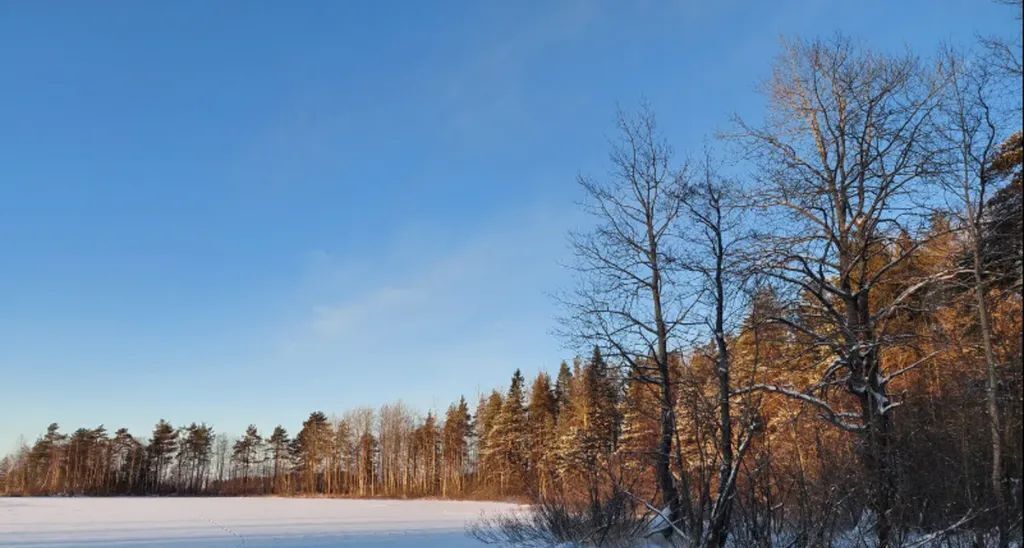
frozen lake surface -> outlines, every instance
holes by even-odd
[[[390,547],[476,547],[481,545],[464,534],[464,526],[484,515],[516,509],[516,505],[491,502],[420,500],[355,500],[351,499],[247,498],[124,497],[120,498],[0,498],[0,546],[40,547],[45,546],[68,547],[131,546],[161,547],[208,546],[268,547],[357,546]]]

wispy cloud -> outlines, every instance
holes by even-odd
[[[561,355],[560,343],[551,336],[556,306],[547,295],[564,275],[558,261],[564,257],[566,229],[573,219],[542,206],[504,216],[463,237],[438,240],[435,233],[424,241],[411,236],[382,248],[371,264],[344,261],[323,250],[312,255],[303,305],[282,346],[276,363],[305,364],[336,364],[325,375],[352,373],[336,385],[377,403],[388,396],[370,396],[380,389],[379,379],[391,375],[403,378],[402,396],[413,401],[436,397],[440,390],[453,390],[452,397],[503,382],[513,368],[520,367],[528,371],[555,366]],[[361,377],[363,364],[373,364],[373,376]],[[451,382],[457,378],[470,378],[472,385]]]
[[[383,287],[354,300],[336,304],[314,305],[313,310],[312,328],[316,333],[325,337],[331,337],[349,333],[358,328],[386,329],[385,320],[399,312],[426,300],[427,295],[419,290],[407,288]]]

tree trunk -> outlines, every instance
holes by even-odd
[[[674,400],[669,383],[665,382],[662,384],[661,419],[659,445],[656,457],[655,466],[656,480],[662,495],[662,505],[668,508],[668,518],[674,526],[679,527],[681,515],[680,499],[670,465],[670,457],[672,449],[672,443],[675,433]],[[664,532],[666,537],[670,537],[674,529],[669,526]],[[667,370],[662,372],[667,375]]]
[[[661,398],[661,413],[660,436],[655,467],[656,481],[662,494],[662,504],[668,508],[668,517],[673,527],[679,527],[681,515],[680,498],[671,469],[670,462],[673,440],[675,436],[675,402],[668,353],[668,330],[664,320],[661,290],[661,272],[658,261],[658,248],[654,234],[654,227],[649,214],[647,220],[648,256],[651,266],[651,292],[657,340],[656,359],[660,376]],[[675,529],[669,526],[664,533],[666,537],[670,537]]]
[[[869,503],[875,514],[875,530],[878,548],[891,548],[893,540],[893,514],[896,502],[896,494],[895,467],[892,461],[891,440],[893,427],[886,389],[879,374],[877,350],[872,350],[865,356],[861,366],[866,373],[866,382],[862,385],[865,390],[855,390],[861,405],[862,418],[865,429],[863,434],[862,459],[870,479]]]
[[[718,495],[710,525],[710,539],[709,546],[713,548],[720,548],[725,546],[728,534],[731,515],[732,503],[735,491],[735,483],[731,477],[734,461],[732,442],[730,401],[730,380],[724,341],[719,341],[720,350],[719,363],[717,367],[719,390],[719,417],[720,425],[719,448],[721,459],[719,471]]]
[[[892,461],[891,445],[892,429],[891,407],[883,377],[878,348],[871,343],[877,340],[871,325],[868,291],[861,290],[855,297],[846,301],[848,326],[856,338],[855,343],[849,346],[847,357],[850,374],[847,390],[857,398],[861,407],[861,420],[863,424],[861,458],[869,479],[869,504],[875,515],[875,530],[878,548],[888,548],[892,547],[893,517],[896,494],[895,467]]]
[[[1001,424],[998,401],[998,379],[996,363],[992,343],[992,335],[989,321],[982,261],[980,249],[980,235],[975,224],[974,234],[973,261],[977,312],[986,364],[987,381],[986,394],[990,430],[992,458],[990,477],[998,530],[998,547],[1003,548],[1008,546],[1003,470]]]
[[[719,434],[719,450],[721,458],[719,473],[718,494],[711,516],[709,546],[713,548],[721,548],[725,546],[728,537],[735,486],[732,474],[734,460],[730,402],[731,391],[730,382],[730,360],[727,342],[725,338],[724,311],[725,307],[724,272],[724,253],[720,209],[716,208],[716,216],[714,249],[716,262],[714,279],[715,289],[715,315],[714,336],[717,348],[716,375],[718,380]]]

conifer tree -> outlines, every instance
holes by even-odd
[[[441,495],[446,496],[462,492],[464,488],[464,479],[469,462],[469,444],[472,433],[469,409],[464,397],[460,397],[459,403],[450,405],[446,413],[442,436],[443,452],[443,465]]]
[[[527,416],[524,400],[524,379],[518,368],[513,374],[509,388],[498,415],[494,422],[489,440],[489,450],[497,467],[499,478],[499,492],[503,494],[519,493],[522,488],[527,464]]]
[[[410,472],[412,485],[405,485],[403,490],[407,492],[411,489],[418,494],[430,496],[438,493],[440,488],[441,435],[436,421],[432,412],[428,413],[423,423],[413,430],[410,452]]]
[[[150,483],[152,492],[160,492],[163,488],[167,465],[170,463],[176,450],[176,443],[179,433],[171,424],[161,419],[154,428],[152,437],[147,448],[151,471]]]
[[[248,493],[248,480],[250,476],[252,465],[256,464],[260,462],[260,455],[263,441],[255,425],[249,425],[243,437],[236,441],[233,447],[233,458],[240,468],[242,477],[242,489],[243,493]]]
[[[614,451],[620,422],[617,401],[618,390],[613,377],[599,350],[595,348],[590,360],[579,368],[570,389],[571,403],[560,416],[558,440],[558,452],[559,468],[565,484],[586,486],[590,503],[596,503],[599,496],[598,485],[602,479],[601,475],[606,472],[610,457]]]
[[[133,494],[144,487],[146,459],[144,446],[130,434],[126,428],[121,428],[116,431],[111,444],[111,465],[114,475],[114,491],[123,494]]]
[[[480,398],[475,419],[477,440],[477,477],[481,486],[490,486],[500,467],[498,463],[499,455],[497,451],[498,443],[494,433],[494,427],[503,406],[503,398],[497,390],[493,390],[487,398]]]
[[[302,480],[302,490],[307,493],[317,492],[320,488],[319,480],[331,441],[331,429],[325,414],[319,411],[310,414],[309,418],[304,422],[301,430],[295,439],[297,467],[300,471]]]
[[[100,493],[106,476],[107,462],[107,442],[106,429],[102,426],[92,429],[80,428],[73,433],[68,442],[64,462],[65,489],[73,494],[93,494]]]
[[[538,497],[544,498],[549,492],[554,474],[554,460],[557,402],[550,378],[546,373],[540,372],[532,385],[527,412],[528,416],[529,478],[530,487]]]
[[[658,396],[652,385],[630,377],[626,382],[624,393],[620,406],[620,414],[622,421],[620,436],[617,450],[626,466],[636,471],[649,467],[652,463],[651,457],[657,447],[659,433],[658,408]]]
[[[594,346],[589,364],[588,373],[584,379],[589,406],[588,429],[588,437],[592,442],[599,453],[606,455],[614,451],[621,421],[618,405],[620,388],[617,375],[604,359],[599,348]]]
[[[54,493],[61,480],[61,463],[63,451],[63,445],[66,439],[66,435],[60,433],[58,423],[52,423],[48,426],[46,434],[33,445],[29,455],[29,464],[32,471],[31,476],[34,481],[30,484],[33,492],[40,493]]]
[[[274,429],[267,441],[268,458],[272,464],[272,474],[271,481],[272,491],[276,493],[280,493],[284,491],[283,482],[285,476],[288,452],[290,442],[287,430],[278,424]]]
[[[570,387],[572,380],[572,373],[567,363],[563,360],[560,365],[553,390],[556,406],[556,415],[560,413],[569,403]]]
[[[212,428],[203,423],[198,425],[194,422],[184,429],[184,436],[180,441],[177,457],[178,461],[179,473],[184,491],[193,494],[198,493],[203,486],[208,471],[212,456],[212,449],[214,436]]]

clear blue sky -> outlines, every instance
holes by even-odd
[[[220,432],[239,433],[250,421],[267,430],[279,422],[293,430],[312,409],[332,413],[400,398],[420,410],[444,408],[451,400],[504,383],[517,366],[530,376],[573,354],[551,335],[557,308],[547,294],[564,286],[565,231],[578,224],[576,173],[603,174],[616,103],[632,108],[645,96],[658,112],[663,128],[679,152],[696,149],[735,113],[756,118],[763,102],[756,93],[783,36],[826,36],[840,30],[876,48],[933,51],[942,40],[967,45],[977,33],[1008,33],[1014,29],[1013,10],[982,0],[871,2],[393,2],[0,2],[0,409],[0,453],[13,447],[20,434],[30,443],[53,420],[67,430],[101,423],[146,437],[155,421],[208,421]]]

